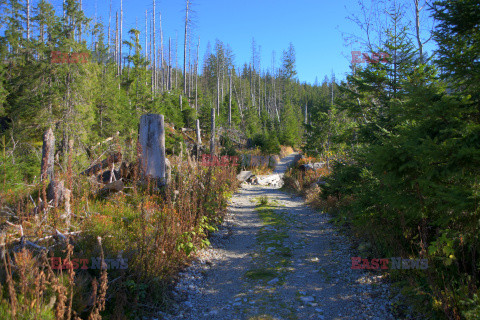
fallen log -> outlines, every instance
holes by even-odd
[[[108,184],[97,193],[100,195],[105,195],[114,192],[119,192],[123,190],[125,186],[123,180],[118,180]]]
[[[109,156],[100,163],[96,164],[92,166],[80,173],[81,175],[85,175],[89,176],[98,172],[106,168],[113,163],[118,163],[122,161],[122,154],[119,152],[116,153]]]

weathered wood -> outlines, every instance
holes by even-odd
[[[111,164],[113,163],[117,163],[122,161],[122,154],[119,152],[116,153],[109,156],[100,163],[92,166],[79,174],[83,175],[87,175],[88,176],[96,173],[106,168]]]
[[[202,142],[201,135],[200,122],[198,118],[196,121],[196,136],[197,140],[196,145],[196,154],[197,160],[199,159],[201,151],[201,146]]]
[[[215,154],[215,110],[213,107],[211,110],[211,133],[210,148],[210,152],[212,156]]]
[[[197,144],[200,145],[202,144],[201,133],[200,125],[200,121],[198,118],[196,121],[196,130]]]
[[[166,174],[166,183],[167,185],[170,184],[171,180],[171,175],[172,177],[171,170],[172,172],[171,165],[171,164],[167,157],[165,160]]]
[[[165,152],[165,133],[164,116],[156,114],[149,114],[141,116],[139,130],[139,140],[141,147],[141,167],[144,175],[158,180],[159,184],[164,184],[165,182],[166,161]]]
[[[51,180],[47,188],[47,201],[52,201],[53,199],[53,207],[57,207],[64,201],[65,197],[66,190],[65,185],[63,180],[58,181],[56,180]]]
[[[103,184],[107,184],[120,179],[121,178],[121,174],[120,170],[107,170],[101,173],[102,174],[97,175],[97,181],[103,183]]]
[[[55,137],[51,128],[49,128],[43,136],[42,158],[41,163],[41,169],[40,176],[42,181],[46,179],[53,180],[54,176],[54,164],[55,142]]]
[[[230,80],[229,87],[229,108],[228,119],[228,123],[229,127],[231,127],[232,117],[232,81],[232,72],[230,69],[229,74],[229,82]]]
[[[124,183],[122,180],[118,180],[116,181],[108,184],[98,192],[102,195],[107,194],[113,192],[119,192],[123,190],[124,188]]]

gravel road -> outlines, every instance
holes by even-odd
[[[198,253],[198,258],[182,273],[174,291],[178,304],[174,315],[162,315],[160,319],[329,319],[394,319],[389,310],[389,285],[384,281],[381,271],[374,273],[351,269],[351,257],[356,255],[350,249],[349,240],[328,222],[330,217],[307,206],[302,198],[285,193],[274,187],[244,184],[231,199],[227,216],[219,230],[211,238],[212,246]],[[275,170],[275,174],[282,174],[296,155],[292,154],[281,161]],[[268,207],[258,207],[261,197],[268,200]]]

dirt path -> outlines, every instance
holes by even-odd
[[[350,251],[348,239],[338,233],[333,225],[328,223],[329,216],[319,213],[306,206],[302,198],[292,196],[272,187],[243,185],[241,189],[232,197],[228,215],[220,230],[213,235],[210,248],[201,252],[197,261],[183,273],[175,291],[176,297],[180,301],[176,315],[162,316],[167,319],[383,319],[395,319],[388,311],[388,285],[382,282],[381,273],[370,275],[358,270],[351,270],[351,257],[355,255]],[[295,154],[283,159],[274,174],[283,174]],[[268,205],[258,207],[260,198],[268,199]]]

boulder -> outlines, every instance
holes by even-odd
[[[241,182],[247,181],[252,175],[253,175],[251,171],[241,171],[237,176],[237,180]]]
[[[325,165],[325,163],[323,162],[318,162],[316,163],[310,163],[304,164],[299,167],[300,170],[304,171],[317,170],[324,167]]]

